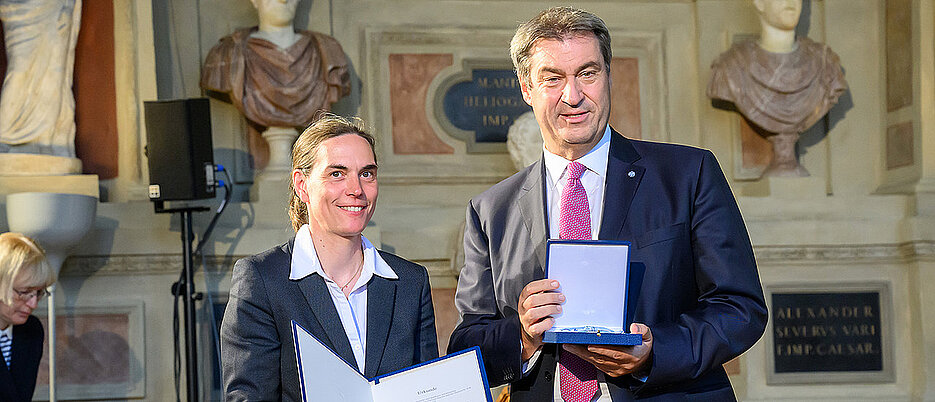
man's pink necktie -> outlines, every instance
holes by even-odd
[[[561,196],[560,210],[559,233],[561,239],[591,239],[590,212],[586,192],[579,179],[586,169],[581,163],[573,161],[567,165],[568,178]],[[559,360],[561,397],[567,402],[583,402],[590,401],[598,389],[597,377],[598,371],[593,365],[571,353],[560,351]]]

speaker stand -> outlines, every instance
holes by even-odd
[[[201,212],[208,211],[209,207],[198,207],[164,208],[164,201],[154,201],[154,208],[156,213],[179,213],[181,217],[181,233],[183,253],[183,270],[179,280],[172,285],[172,291],[175,296],[183,295],[183,313],[186,365],[187,401],[192,402],[197,402],[200,396],[198,384],[197,351],[197,338],[195,318],[195,301],[202,299],[203,295],[194,290],[193,254],[192,245],[194,238],[192,227],[192,212]]]

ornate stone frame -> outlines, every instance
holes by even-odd
[[[145,397],[146,373],[146,361],[144,304],[142,300],[96,300],[92,305],[70,306],[63,306],[58,308],[57,312],[59,324],[65,320],[62,316],[79,318],[83,315],[110,314],[127,315],[127,339],[129,354],[128,368],[129,366],[128,382],[117,384],[90,384],[78,385],[61,383],[60,376],[56,388],[56,398],[60,400],[119,399],[133,399]],[[34,395],[41,399],[48,396],[49,390],[48,385],[37,385]],[[43,307],[35,309],[34,314],[39,317],[46,317],[47,309]]]
[[[874,281],[864,282],[804,283],[773,284],[765,287],[764,291],[768,309],[773,314],[772,294],[786,292],[809,293],[836,292],[842,293],[853,292],[878,292],[880,297],[880,308],[881,340],[883,367],[881,372],[816,372],[794,373],[776,373],[773,335],[774,329],[774,319],[770,318],[763,340],[766,348],[765,371],[767,385],[786,385],[844,383],[864,384],[869,383],[886,383],[895,381],[894,358],[895,349],[893,342],[894,336],[893,301],[890,282]]]
[[[484,65],[509,66],[508,46],[514,28],[482,28],[468,29],[437,27],[366,27],[364,31],[364,45],[362,49],[363,71],[371,85],[363,89],[362,116],[374,125],[378,134],[378,154],[388,173],[381,177],[383,184],[420,182],[463,184],[485,182],[494,183],[515,172],[506,153],[468,153],[470,145],[437,118],[434,102],[442,98],[444,89],[459,77],[471,73],[467,67],[476,67],[479,62]],[[453,64],[438,74],[429,86],[425,108],[429,123],[441,141],[454,148],[454,154],[442,161],[438,155],[394,155],[392,148],[392,120],[390,102],[388,56],[396,53],[445,53],[453,55]],[[611,32],[614,57],[632,57],[638,59],[640,76],[641,123],[642,139],[664,141],[670,140],[666,107],[665,31],[628,31],[611,28]]]

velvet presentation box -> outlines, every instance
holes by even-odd
[[[545,277],[559,281],[558,291],[564,294],[566,299],[562,313],[554,316],[555,322],[552,328],[544,333],[542,341],[549,343],[589,344],[602,345],[638,345],[642,343],[642,335],[627,332],[642,280],[643,264],[635,264],[632,268],[629,259],[630,242],[620,241],[584,240],[548,240]]]

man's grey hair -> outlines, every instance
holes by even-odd
[[[519,26],[511,41],[510,48],[510,53],[514,68],[520,81],[524,85],[529,85],[530,63],[529,58],[533,45],[541,39],[563,40],[571,36],[591,33],[598,39],[600,50],[605,62],[605,67],[609,70],[612,57],[610,38],[609,32],[603,20],[590,12],[570,7],[554,7],[543,11],[535,17]]]

